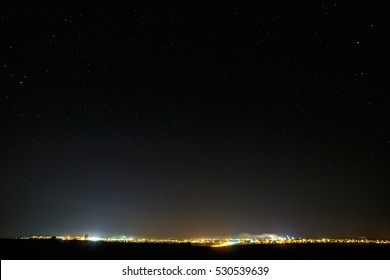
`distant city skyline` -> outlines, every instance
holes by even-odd
[[[82,236],[26,236],[17,238],[17,239],[40,240],[63,241],[74,241],[97,242],[137,243],[142,244],[146,243],[161,244],[190,244],[194,246],[225,247],[239,245],[260,245],[271,244],[275,245],[280,244],[367,244],[390,245],[390,239],[369,239],[364,237],[346,238],[305,238],[301,237],[297,238],[288,236],[278,236],[274,234],[264,234],[260,236],[244,237],[224,237],[202,238],[188,238],[184,239],[174,238],[153,238],[139,237],[117,236],[108,237],[90,236],[86,234]]]

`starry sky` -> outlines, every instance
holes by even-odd
[[[0,141],[0,236],[83,234],[107,236],[116,234],[151,237],[198,237],[269,233],[307,237],[342,237],[347,236],[390,237],[390,212],[388,202],[390,194],[390,110],[389,81],[390,35],[386,24],[387,10],[373,1],[267,1],[252,5],[232,1],[202,3],[195,1],[70,1],[45,5],[30,1],[2,3],[0,11],[2,53],[0,95],[1,132]]]

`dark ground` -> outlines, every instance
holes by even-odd
[[[117,243],[72,241],[46,240],[12,240],[2,239],[0,242],[0,251],[1,259],[84,259],[195,259],[299,259],[320,259],[390,259],[390,245],[364,245],[309,244],[257,245],[235,246],[219,248],[192,246],[189,244],[139,244]]]

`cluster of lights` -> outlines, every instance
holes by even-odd
[[[315,243],[320,244],[390,244],[390,240],[380,239],[352,238],[319,238],[315,239],[307,238],[300,238],[296,239],[293,237],[282,237],[274,235],[258,238],[214,238],[192,239],[170,239],[148,238],[136,238],[123,236],[117,237],[112,237],[104,238],[96,236],[69,236],[38,236],[22,237],[22,239],[46,239],[67,240],[86,241],[99,242],[97,241],[106,242],[115,242],[138,243],[149,243],[172,244],[190,243],[195,246],[200,246],[223,247],[237,245],[264,244],[311,244]]]

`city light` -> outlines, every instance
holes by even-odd
[[[103,237],[93,236],[89,237],[88,235],[78,236],[67,235],[65,236],[28,236],[17,238],[18,239],[36,239],[57,240],[61,240],[65,242],[70,241],[81,241],[86,242],[90,241],[95,242],[110,242],[133,243],[177,244],[191,244],[192,246],[221,247],[246,245],[269,244],[385,244],[390,245],[390,239],[368,239],[364,237],[348,238],[297,238],[288,236],[286,237],[279,236],[272,234],[267,235],[259,235],[258,237],[234,238],[219,238],[217,237],[213,238],[189,239],[161,238],[129,237],[123,236]]]
[[[104,238],[96,237],[88,237],[87,240],[90,241],[102,241],[103,239]]]
[[[220,244],[211,245],[211,247],[224,247],[233,245],[240,244],[240,240],[230,240],[232,241],[228,241]]]

